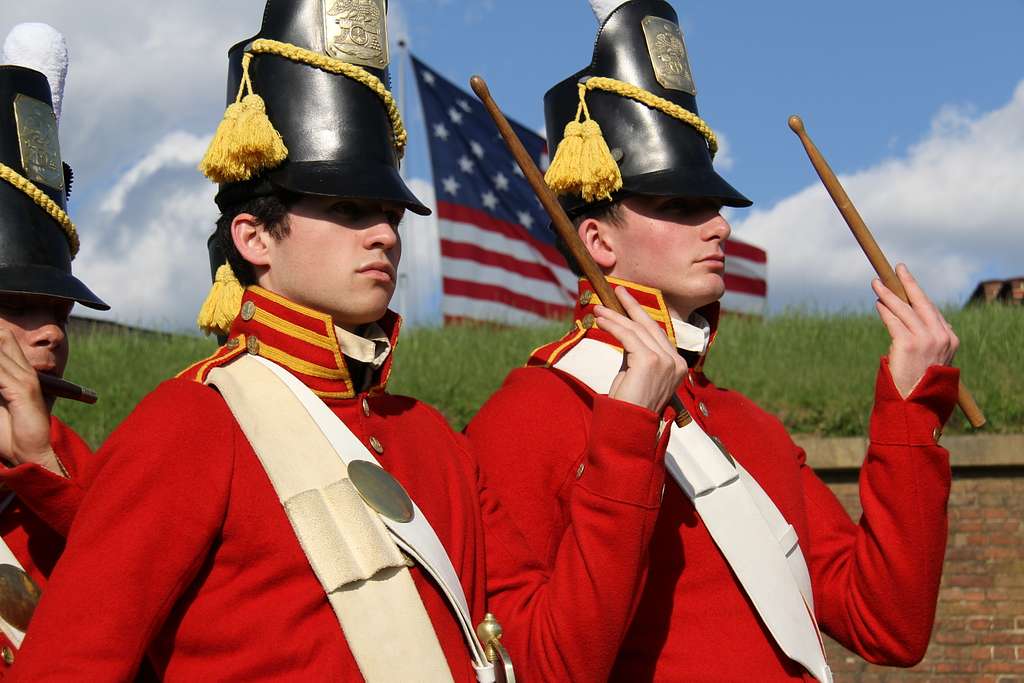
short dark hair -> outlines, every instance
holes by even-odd
[[[615,223],[620,222],[620,204],[618,200],[609,202],[602,202],[586,208],[572,218],[574,227],[578,229],[582,222],[588,219],[592,219]],[[556,231],[555,240],[555,246],[565,259],[570,270],[579,277],[583,277],[583,271],[572,254],[567,245]]]
[[[221,208],[221,216],[217,219],[214,240],[215,245],[224,256],[241,284],[247,286],[256,284],[256,275],[252,264],[245,260],[238,251],[234,243],[231,232],[231,225],[237,216],[244,213],[252,214],[257,220],[275,240],[280,240],[288,236],[290,229],[287,212],[302,198],[299,194],[276,188],[271,194],[249,198]]]

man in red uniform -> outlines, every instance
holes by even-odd
[[[715,172],[710,161],[717,145],[713,132],[698,116],[693,82],[675,12],[662,0],[632,0],[599,15],[601,25],[591,65],[550,89],[545,98],[548,138],[553,147],[582,130],[563,126],[573,120],[602,129],[608,156],[590,141],[568,140],[555,154],[548,176],[595,261],[631,293],[666,330],[691,368],[677,394],[695,422],[673,429],[665,461],[670,474],[650,551],[650,565],[643,596],[610,678],[620,681],[831,679],[817,628],[873,663],[910,666],[922,658],[931,635],[946,540],[946,506],[951,478],[947,452],[936,442],[955,403],[958,372],[948,366],[958,345],[955,335],[903,266],[898,271],[911,299],[906,306],[876,280],[879,313],[893,340],[887,356],[881,359],[870,426],[870,444],[861,475],[862,520],[855,524],[812,470],[779,421],[736,392],[715,386],[702,367],[717,328],[728,226],[719,207],[751,204]],[[574,472],[592,444],[594,409],[619,361],[618,343],[592,324],[597,295],[582,281],[573,329],[565,338],[534,351],[526,367],[514,371],[466,429],[484,472],[521,525],[537,558],[549,567],[566,533]],[[588,165],[576,167],[566,149],[592,155]]]
[[[402,181],[396,168],[406,136],[386,83],[384,3],[268,2],[260,33],[229,51],[231,105],[201,167],[222,185],[217,200],[222,213],[212,243],[218,275],[200,322],[227,338],[215,354],[158,387],[111,436],[97,456],[102,466],[81,506],[64,556],[37,610],[15,671],[23,680],[126,680],[146,655],[165,680],[346,680],[488,681],[496,676],[480,646],[501,644],[472,630],[492,611],[505,627],[505,643],[523,680],[599,680],[606,677],[639,594],[642,560],[657,514],[664,477],[660,412],[686,370],[664,335],[629,295],[622,295],[632,318],[599,313],[627,351],[615,391],[595,402],[591,439],[573,479],[574,496],[567,508],[568,532],[547,568],[530,559],[522,534],[484,482],[462,436],[452,432],[435,409],[386,391],[401,320],[388,310],[402,246],[397,229],[404,210],[427,212]]]
[[[0,458],[5,466],[0,472],[0,679],[14,661],[35,603],[64,546],[64,539],[82,495],[80,472],[91,451],[73,431],[50,414],[54,398],[43,395],[37,373],[61,376],[68,360],[67,319],[74,302],[100,310],[109,308],[71,273],[71,260],[77,248],[76,231],[65,213],[70,177],[61,161],[53,103],[61,100],[63,72],[51,82],[39,69],[46,67],[66,72],[66,49],[62,36],[49,26],[38,24],[17,25],[5,42],[0,73],[0,368]]]

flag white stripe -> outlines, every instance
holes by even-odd
[[[767,268],[765,264],[747,260],[736,257],[727,257],[725,269],[726,273],[747,277],[760,280],[765,280],[767,273]]]
[[[442,308],[444,315],[491,321],[511,325],[542,325],[551,324],[551,320],[517,308],[501,303],[459,296],[445,295],[442,300]]]
[[[502,287],[545,303],[561,306],[573,306],[573,301],[557,284],[536,279],[499,267],[484,265],[472,260],[442,257],[442,272],[446,277]]]
[[[526,262],[538,263],[550,269],[563,287],[573,293],[578,289],[578,279],[566,266],[553,264],[541,253],[524,241],[510,238],[489,230],[482,229],[472,224],[442,219],[438,220],[441,239],[470,244],[495,252],[505,254]]]
[[[749,294],[732,291],[727,291],[721,300],[722,309],[728,312],[733,312],[754,315],[763,315],[766,304],[766,298]]]

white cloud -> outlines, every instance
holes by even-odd
[[[209,287],[210,275],[205,239],[212,233],[217,213],[213,200],[216,187],[199,174],[195,167],[205,149],[207,139],[174,131],[161,140],[136,164],[115,179],[110,190],[97,202],[98,208],[88,213],[86,223],[91,239],[83,239],[83,248],[75,263],[75,273],[112,306],[110,316],[125,322],[173,330],[194,330],[194,318]]]
[[[734,166],[735,160],[732,154],[732,149],[727,136],[722,131],[715,131],[718,142],[718,149],[713,161],[714,168],[720,172],[729,170]]]
[[[1017,275],[1022,269],[1020,255],[1024,253],[1024,121],[1024,82],[1020,82],[1007,105],[982,115],[950,105],[937,113],[926,136],[902,156],[889,159],[840,179],[891,263],[906,262],[935,302],[963,303],[976,281],[984,277]],[[822,186],[816,182],[767,209],[734,214],[734,235],[768,250],[769,304],[774,309],[795,304],[827,308],[864,307],[874,300],[868,284],[874,274]],[[820,136],[816,141],[827,154],[828,140]]]
[[[100,210],[109,214],[118,214],[123,210],[126,196],[138,186],[162,170],[182,168],[195,169],[209,144],[210,136],[199,137],[182,131],[176,131],[169,134],[163,139],[145,156],[118,179],[100,204]]]

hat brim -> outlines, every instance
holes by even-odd
[[[743,208],[751,206],[753,202],[737,190],[714,170],[703,167],[690,168],[680,167],[635,176],[623,179],[623,192],[656,196],[671,196],[691,198],[704,198],[717,200],[724,206]]]
[[[83,283],[72,275],[53,267],[36,265],[0,266],[0,292],[5,293],[46,296],[75,302],[92,309],[103,311],[109,310],[110,306],[103,301]]]
[[[381,201],[396,203],[419,215],[430,215],[432,211],[416,197],[395,168],[383,165],[368,168],[366,164],[353,164],[326,161],[322,162],[287,162],[281,168],[267,173],[270,181],[283,188],[300,194]]]

